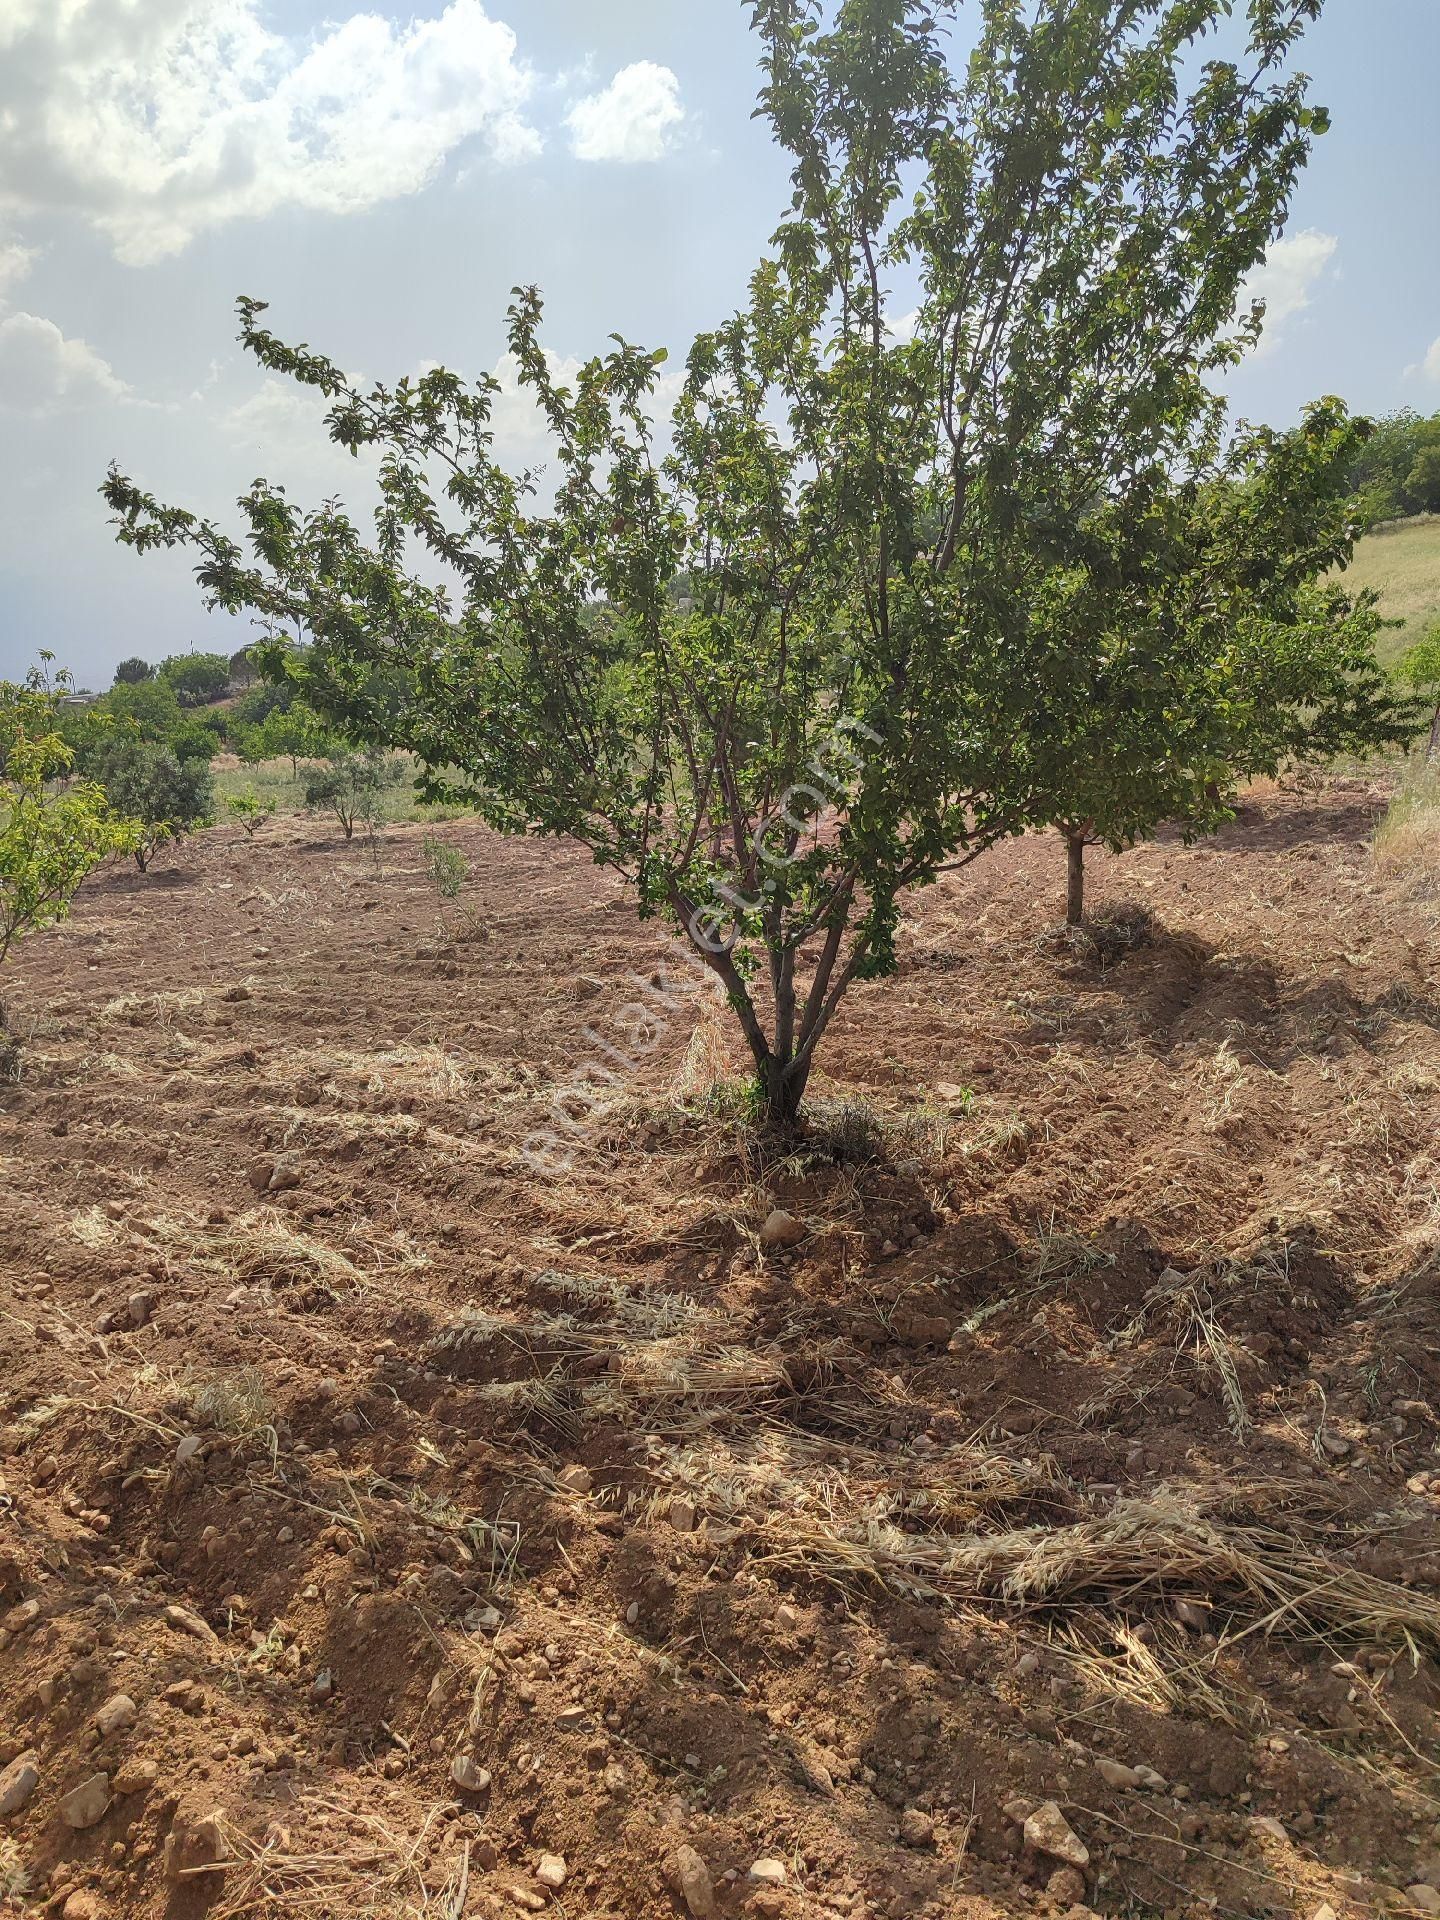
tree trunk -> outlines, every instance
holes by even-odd
[[[1427,764],[1434,761],[1440,753],[1440,705],[1437,705],[1432,721],[1427,749]]]
[[[1066,840],[1067,850],[1067,889],[1066,924],[1070,927],[1078,927],[1082,924],[1084,904],[1084,864],[1085,840],[1084,835],[1069,835]]]

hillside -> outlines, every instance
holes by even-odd
[[[1403,627],[1382,635],[1380,653],[1387,662],[1398,657],[1440,619],[1440,516],[1426,516],[1410,522],[1401,522],[1366,537],[1360,544],[1346,578],[1350,584],[1377,589],[1386,616],[1403,621]]]
[[[499,1919],[546,1906],[582,1916],[932,1916],[1415,1913],[1440,1885],[1431,1757],[1440,1687],[1440,1160],[1440,919],[1433,890],[1372,863],[1373,790],[1356,785],[1260,802],[1215,844],[1096,859],[1097,942],[1058,945],[1059,847],[1026,839],[928,890],[903,927],[899,977],[859,989],[837,1027],[807,1144],[767,1154],[726,1085],[728,1035],[582,853],[446,826],[475,865],[471,923],[443,931],[414,826],[346,847],[289,820],[252,844],[217,828],[151,877],[114,873],[85,888],[72,923],[27,943],[7,987],[27,1042],[24,1080],[0,1091],[0,1789],[4,1870],[73,1920],[352,1915]],[[574,1143],[569,1170],[536,1159],[537,1132]]]

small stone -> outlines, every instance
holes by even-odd
[[[73,1830],[85,1830],[95,1826],[103,1817],[110,1803],[110,1784],[108,1774],[98,1771],[62,1797],[59,1804],[62,1817]]]
[[[124,1762],[115,1775],[113,1783],[116,1792],[125,1795],[146,1792],[158,1778],[158,1763],[148,1759],[134,1759]]]
[[[194,1459],[201,1449],[202,1441],[198,1434],[185,1434],[177,1444],[175,1458],[177,1465],[185,1465]]]
[[[712,1920],[717,1910],[712,1877],[703,1859],[693,1846],[682,1842],[665,1860],[663,1871],[667,1884],[684,1903],[693,1920]]]
[[[262,1160],[254,1163],[248,1171],[247,1178],[253,1190],[258,1193],[264,1193],[269,1187],[276,1165],[273,1160]]]
[[[916,1848],[928,1848],[933,1846],[935,1838],[935,1822],[931,1816],[918,1809],[905,1809],[900,1818],[900,1836],[905,1845]]]
[[[760,1858],[753,1862],[748,1870],[747,1879],[751,1884],[776,1887],[784,1885],[787,1879],[787,1871],[783,1862],[773,1858]]]
[[[683,1499],[672,1499],[669,1505],[667,1517],[672,1528],[681,1532],[690,1532],[695,1529],[697,1517],[695,1507],[690,1501]]]
[[[1248,1823],[1251,1830],[1258,1835],[1288,1844],[1290,1837],[1286,1829],[1278,1819],[1271,1816],[1252,1816]]]
[[[1054,1801],[1044,1801],[1024,1821],[1023,1832],[1026,1844],[1040,1852],[1076,1867],[1085,1867],[1090,1858],[1088,1849],[1075,1833]]]
[[[33,1626],[40,1616],[42,1606],[38,1600],[33,1598],[22,1602],[9,1610],[0,1621],[0,1628],[13,1636],[18,1636]]]
[[[761,1248],[766,1251],[779,1251],[796,1245],[806,1237],[807,1229],[799,1219],[784,1209],[776,1208],[769,1213],[760,1230],[759,1239]]]
[[[627,1624],[634,1626],[639,1620],[641,1609],[638,1601],[633,1601],[626,1608],[625,1617]]]
[[[1335,1910],[1328,1903],[1323,1903],[1314,1913],[1311,1920],[1339,1920]]]
[[[542,1853],[534,1875],[541,1885],[557,1892],[564,1886],[568,1873],[567,1863],[563,1856],[549,1853]]]
[[[94,1724],[103,1740],[134,1725],[138,1712],[135,1700],[123,1693],[117,1693],[106,1700],[94,1715]]]
[[[1162,1792],[1166,1789],[1167,1782],[1164,1776],[1154,1769],[1145,1764],[1137,1764],[1134,1770],[1142,1786],[1153,1791]]]
[[[571,1705],[559,1711],[555,1718],[555,1726],[562,1731],[577,1731],[586,1728],[590,1723],[590,1715],[582,1705]]]
[[[1210,1609],[1208,1604],[1178,1597],[1172,1603],[1174,1613],[1182,1624],[1194,1631],[1204,1631],[1209,1625]]]
[[[1087,1889],[1083,1874],[1074,1866],[1061,1866],[1050,1875],[1046,1883],[1046,1894],[1052,1900],[1066,1908],[1084,1902]]]
[[[30,1750],[21,1754],[0,1772],[0,1817],[8,1816],[22,1809],[30,1799],[39,1783],[40,1778],[36,1751]]]
[[[1116,1789],[1125,1790],[1134,1789],[1141,1784],[1140,1775],[1136,1769],[1125,1764],[1105,1757],[1097,1757],[1095,1763],[1096,1769],[1107,1784]]]
[[[334,1690],[333,1672],[328,1667],[320,1670],[317,1674],[311,1688],[312,1697],[318,1702],[324,1702],[332,1697]]]
[[[128,1317],[132,1326],[138,1328],[148,1323],[154,1313],[156,1301],[153,1293],[146,1291],[138,1291],[130,1295],[127,1306]]]
[[[1320,1446],[1326,1454],[1335,1459],[1345,1459],[1352,1451],[1351,1443],[1341,1435],[1329,1429],[1323,1429],[1318,1436]]]
[[[469,1756],[457,1753],[451,1764],[451,1778],[462,1791],[477,1795],[489,1790],[492,1778],[490,1771],[480,1766]]]
[[[1416,1883],[1406,1888],[1406,1897],[1414,1908],[1425,1914],[1440,1914],[1440,1891],[1425,1883]]]
[[[562,1469],[557,1476],[558,1483],[562,1489],[580,1495],[589,1494],[593,1483],[593,1476],[585,1466],[579,1463],[571,1463]]]
[[[219,1639],[213,1629],[197,1614],[183,1606],[172,1604],[164,1609],[163,1618],[171,1627],[200,1639],[210,1645],[218,1647]]]
[[[61,1920],[103,1920],[104,1911],[97,1894],[87,1889],[76,1889],[67,1896],[61,1909]]]

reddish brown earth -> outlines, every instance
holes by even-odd
[[[834,1031],[808,1142],[767,1155],[722,1086],[725,1026],[582,854],[446,826],[473,862],[472,923],[442,932],[416,828],[345,847],[283,820],[254,846],[218,828],[148,878],[115,872],[87,886],[71,923],[25,945],[5,984],[23,1044],[23,1078],[0,1092],[0,1769],[24,1803],[0,1818],[0,1886],[74,1920],[169,1915],[672,1915],[811,1915],[1316,1915],[1440,1909],[1436,1704],[1440,1696],[1440,885],[1372,862],[1376,791],[1354,785],[1259,800],[1219,842],[1093,861],[1099,945],[1058,940],[1059,844],[1015,842],[912,903],[897,979],[856,990]],[[575,1142],[568,1172],[527,1162],[523,1143],[548,1126]],[[762,1251],[757,1231],[777,1205],[804,1225],[793,1251]],[[575,1097],[588,1065],[608,1111]],[[91,1808],[65,1798],[99,1773]]]

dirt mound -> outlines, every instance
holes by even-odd
[[[81,1920],[248,1915],[801,1915],[1360,1914],[1440,1910],[1440,1829],[1432,1782],[1440,1623],[1440,930],[1424,897],[1376,874],[1367,841],[1379,796],[1355,785],[1259,802],[1218,842],[1094,860],[1095,923],[1082,939],[1056,937],[1064,854],[1040,839],[1012,843],[914,903],[895,981],[858,988],[836,1026],[807,1137],[780,1154],[753,1136],[726,1027],[674,955],[579,853],[447,826],[476,872],[472,918],[444,926],[414,828],[345,848],[282,823],[252,844],[212,831],[166,876],[101,878],[66,926],[26,947],[6,984],[24,1072],[0,1093],[0,1893]]]

